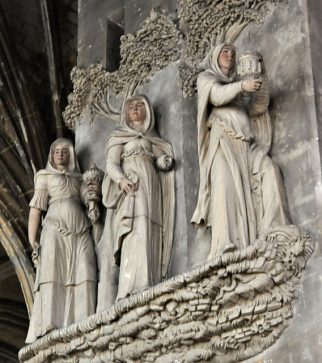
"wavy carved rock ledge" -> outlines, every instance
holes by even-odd
[[[273,344],[287,327],[292,316],[294,304],[299,293],[306,263],[314,251],[315,241],[308,233],[294,226],[278,227],[257,240],[250,246],[242,250],[225,254],[185,274],[173,278],[145,291],[119,301],[110,310],[91,316],[86,320],[63,329],[54,331],[21,350],[19,354],[20,361],[29,363],[48,362],[163,362],[203,362],[207,361],[224,363],[241,361],[259,353]]]

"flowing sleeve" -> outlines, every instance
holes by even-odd
[[[118,183],[122,178],[126,178],[121,168],[121,158],[123,147],[123,145],[115,145],[110,147],[107,153],[106,170],[106,171],[111,179],[116,183]]]
[[[37,173],[35,179],[35,190],[34,195],[32,199],[29,204],[30,207],[38,209],[44,211],[46,211],[48,206],[49,196],[47,182],[47,175],[42,175]]]
[[[237,96],[239,94],[242,92],[241,82],[237,82],[226,84],[222,84],[218,82],[215,82],[211,89],[210,93],[209,98],[210,103],[217,107],[227,104],[234,100]]]

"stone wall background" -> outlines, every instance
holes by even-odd
[[[300,0],[296,2],[281,1],[261,25],[252,24],[245,29],[236,43],[240,51],[257,50],[263,54],[271,86],[271,100],[270,111],[273,127],[273,137],[272,156],[282,170],[289,207],[292,222],[309,230],[321,240],[321,217],[322,195],[320,150],[321,118],[321,66],[320,55],[322,47],[320,33],[322,26],[322,4],[317,0]],[[161,136],[171,142],[175,150],[177,199],[175,244],[171,268],[171,276],[183,272],[205,258],[208,246],[196,242],[196,232],[189,223],[196,203],[199,175],[196,130],[196,97],[185,99],[178,84],[178,64],[174,63],[161,71],[140,90],[149,96],[154,107],[159,132]],[[291,325],[275,345],[261,355],[247,361],[250,363],[311,363],[320,361],[322,354],[322,313],[320,307],[322,299],[322,264],[321,247],[319,242],[315,253],[307,267],[303,289]],[[134,32],[153,7],[160,5],[174,15],[176,10],[176,1],[114,0],[105,1],[97,0],[89,2],[80,0],[79,7],[78,65],[85,67],[96,61],[106,66],[109,40],[105,36],[106,17],[123,27],[124,33]],[[106,139],[116,125],[99,115],[91,125],[85,115],[76,129],[76,145],[83,168],[89,167],[94,160],[100,168],[104,169]]]
[[[241,36],[238,43],[243,50],[251,46],[262,52],[271,82],[271,114],[274,133],[273,140],[272,157],[280,165],[284,178],[291,219],[293,223],[309,230],[316,236],[318,241],[315,253],[307,266],[302,293],[297,304],[293,320],[290,326],[274,346],[261,355],[262,360],[268,363],[281,362],[285,363],[316,362],[321,361],[322,351],[322,337],[321,330],[322,316],[320,306],[322,299],[322,285],[321,276],[322,268],[321,245],[321,130],[321,76],[320,67],[321,39],[318,35],[322,28],[321,16],[322,4],[317,1],[299,1],[295,3],[282,2],[262,26],[249,26]],[[258,363],[260,358],[256,357],[247,361],[249,363]]]

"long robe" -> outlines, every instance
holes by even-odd
[[[145,130],[140,132],[128,126],[124,118],[122,127],[111,134],[107,144],[107,152],[106,173],[103,185],[103,203],[107,209],[107,213],[103,235],[98,245],[97,250],[99,270],[98,303],[97,312],[109,307],[115,300],[137,292],[161,282],[162,277],[166,276],[170,261],[172,247],[174,220],[174,171],[160,171],[156,164],[158,159],[166,155],[173,158],[172,146],[158,136],[154,130],[153,112],[149,104],[145,100],[148,113]],[[125,177],[137,185],[134,195],[126,195],[119,189],[118,181]]]
[[[207,70],[200,74],[197,81],[198,95],[198,137],[200,172],[200,186],[197,206],[191,222],[198,227],[209,228],[211,232],[211,245],[209,255],[209,259],[224,252],[245,247],[255,240],[258,234],[273,226],[286,224],[287,220],[284,212],[280,178],[278,169],[262,149],[254,144],[254,136],[248,112],[241,96],[241,82],[236,82],[234,71],[230,78],[223,74],[218,64],[218,55],[225,44],[221,44],[215,48],[208,60]]]
[[[81,320],[94,313],[96,305],[96,261],[94,245],[89,229],[90,225],[81,206],[80,194],[81,174],[73,167],[70,171],[62,172],[54,168],[49,157],[46,169],[38,171],[35,178],[35,193],[30,203],[30,207],[45,211],[46,215],[43,221],[40,242],[40,263],[37,269],[35,286],[34,288],[35,294],[28,335],[25,342],[31,343],[38,337],[42,336],[51,330],[64,327]],[[75,160],[74,155],[70,160]]]

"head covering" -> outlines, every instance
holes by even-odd
[[[80,174],[80,170],[75,151],[72,141],[68,139],[64,138],[58,138],[58,139],[54,141],[51,145],[47,163],[46,168],[46,172],[56,173],[75,174]],[[62,171],[58,170],[55,165],[53,156],[54,154],[55,149],[58,145],[62,145],[68,148],[70,157],[68,166],[67,166],[66,170]]]
[[[227,46],[235,50],[236,52],[236,48],[232,45],[227,43],[221,43],[214,46],[212,46],[209,52],[203,61],[200,65],[201,69],[211,71],[215,74],[218,80],[223,83],[230,83],[234,81],[236,77],[237,71],[237,69],[236,62],[229,76],[226,76],[222,71],[219,65],[218,61],[220,53],[225,46]]]
[[[198,114],[197,118],[198,136],[198,149],[200,173],[200,182],[197,206],[192,218],[191,222],[198,226],[205,226],[206,219],[205,216],[207,212],[209,204],[208,177],[208,172],[209,168],[207,164],[207,160],[210,138],[209,128],[208,128],[207,124],[209,117],[210,108],[208,107],[210,94],[212,88],[215,83],[227,84],[235,82],[236,72],[236,63],[229,77],[225,75],[220,68],[218,60],[220,53],[225,46],[236,48],[224,42],[210,48],[210,51],[200,66],[205,70],[199,74],[197,79],[198,99]]]
[[[129,105],[134,101],[140,101],[144,103],[146,111],[146,117],[144,121],[143,133],[146,134],[150,133],[154,128],[155,124],[154,115],[151,104],[145,95],[136,95],[127,99],[124,104],[123,107],[121,118],[121,126],[126,129],[133,130],[137,131],[136,130],[130,126],[129,113]]]
[[[110,147],[120,144],[125,144],[132,139],[137,137],[144,138],[148,140],[153,144],[162,144],[161,148],[168,143],[161,139],[158,135],[154,128],[155,124],[154,114],[152,106],[148,98],[144,95],[136,95],[127,99],[124,103],[121,116],[121,126],[112,132],[110,136],[107,140],[107,146],[106,151],[108,151]],[[142,129],[138,130],[130,126],[130,121],[128,115],[129,107],[130,103],[135,100],[138,100],[144,102],[146,110],[146,117],[144,121],[144,126]],[[170,145],[166,154],[172,153],[172,148]]]

